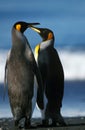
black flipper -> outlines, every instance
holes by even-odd
[[[36,62],[32,51],[30,45],[29,47],[27,42],[26,50],[25,54],[27,59],[29,60],[30,59],[31,64],[33,72],[36,77],[38,85],[37,99],[37,103],[39,108],[42,109],[44,108],[44,103],[43,99],[44,101],[43,96],[44,98],[43,93],[43,85],[41,75],[38,67]]]
[[[36,65],[34,69],[34,73],[35,73],[38,85],[37,94],[37,102],[38,106],[40,109],[44,109],[44,103],[43,99],[44,101],[43,97],[44,99],[43,90],[43,85],[41,75],[38,67],[36,63]]]

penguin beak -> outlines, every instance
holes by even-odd
[[[33,26],[30,27],[30,28],[40,34],[41,33],[40,28],[37,28]]]
[[[30,26],[30,28],[34,26],[32,25],[40,25],[40,23],[28,23],[28,29]]]

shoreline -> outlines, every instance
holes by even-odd
[[[33,129],[42,130],[57,130],[55,129],[60,130],[77,130],[77,129],[81,130],[85,129],[85,117],[65,117],[64,119],[67,125],[68,126],[63,126],[51,127],[53,126],[49,127],[43,127],[41,124],[41,118],[32,118],[31,123],[33,127],[34,128],[29,128],[32,130],[32,129],[35,130]],[[10,118],[0,118],[0,130],[17,130],[14,125],[14,123],[13,118],[9,117]]]

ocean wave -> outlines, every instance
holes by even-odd
[[[59,56],[60,58],[64,69],[65,79],[66,80],[78,80],[76,79],[80,80],[84,80],[85,78],[85,59],[84,61],[85,57],[85,52],[83,51],[76,51],[60,50],[60,49],[58,50]],[[8,50],[0,50],[0,82],[4,82],[4,70],[7,56]]]
[[[59,51],[59,55],[64,69],[65,77],[66,80],[84,80],[85,78],[85,59],[84,61],[85,57],[85,52],[83,51]]]
[[[85,116],[85,110],[83,108],[82,110],[80,109],[75,108],[75,109],[70,108],[66,107],[68,108],[62,109],[62,115],[65,117],[81,117]]]
[[[68,107],[66,108],[62,108],[62,111],[61,112],[63,117],[78,117],[83,116],[81,117],[85,116],[85,111],[83,108],[81,112],[81,109],[76,109],[78,108],[73,109]],[[9,106],[4,107],[6,108],[0,109],[0,118],[6,117],[5,118],[9,117],[13,117],[12,112],[11,114],[11,110]],[[39,110],[35,107],[35,109],[32,116],[33,118],[37,118],[41,117],[41,114]],[[5,112],[5,113],[4,114],[4,112]]]
[[[0,50],[0,83],[4,82],[4,77],[5,69],[5,65],[7,56],[8,50]]]

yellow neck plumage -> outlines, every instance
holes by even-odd
[[[35,59],[37,63],[38,58],[38,54],[40,49],[40,44],[39,44],[35,47],[34,53]]]

